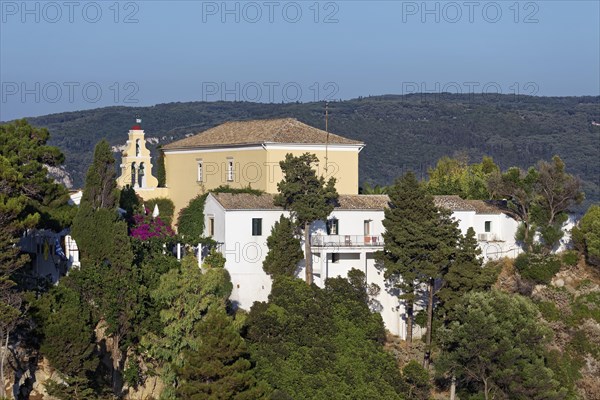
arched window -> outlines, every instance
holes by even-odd
[[[136,187],[136,164],[134,161],[131,165],[131,185],[132,187]]]
[[[139,157],[140,155],[140,139],[136,139],[136,146],[135,153],[136,157]]]
[[[144,162],[141,162],[139,167],[138,174],[138,183],[139,187],[145,187],[145,167]]]

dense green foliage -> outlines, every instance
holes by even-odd
[[[154,198],[149,200],[144,201],[144,205],[150,214],[152,214],[156,205],[158,205],[160,219],[168,225],[172,225],[175,207],[173,203],[170,199],[166,198]]]
[[[527,279],[537,284],[549,284],[553,276],[560,270],[561,264],[560,259],[553,255],[546,255],[523,253],[517,256],[514,263],[517,270],[523,278]]]
[[[263,270],[274,279],[280,276],[285,276],[294,277],[299,263],[304,257],[304,253],[302,252],[301,243],[296,234],[295,227],[291,220],[282,215],[279,220],[275,223],[271,230],[271,234],[267,239],[268,252],[263,263]]]
[[[161,148],[161,146],[158,146],[157,151],[158,155],[157,157],[156,176],[158,183],[158,187],[166,187],[166,175],[165,162],[164,153]]]
[[[565,390],[560,390],[553,373],[545,364],[545,350],[544,345],[549,339],[549,329],[537,321],[537,308],[526,298],[494,291],[486,293],[469,293],[458,306],[456,320],[441,330],[439,342],[442,349],[442,356],[437,368],[450,371],[455,374],[462,390],[473,393],[482,392],[486,398],[535,399],[564,399]]]
[[[367,303],[368,298],[364,280],[356,279],[350,281],[340,278],[328,279],[325,289],[306,285],[302,280],[283,277],[274,282],[268,303],[255,303],[248,317],[247,337],[250,342],[251,352],[255,360],[258,376],[268,382],[274,389],[273,398],[286,399],[336,399],[347,398],[370,399],[399,399],[401,382],[397,367],[392,356],[384,351],[382,346],[385,336],[381,316],[370,312]]]
[[[211,307],[225,307],[226,301],[231,293],[232,287],[228,272],[222,268],[208,268],[204,274],[199,267],[197,259],[192,255],[188,255],[182,260],[180,268],[171,269],[160,277],[160,283],[152,292],[152,297],[158,304],[160,311],[160,318],[163,328],[157,332],[149,332],[142,340],[149,356],[161,363],[160,374],[166,385],[162,398],[174,398],[178,373],[183,363],[182,354],[187,350],[197,350],[197,339],[196,330],[206,314]]]
[[[428,178],[426,185],[429,192],[434,195],[458,195],[464,199],[476,199],[487,200],[491,197],[487,187],[487,182],[492,173],[499,171],[499,167],[493,162],[492,158],[484,156],[481,163],[469,164],[467,154],[454,158],[447,157],[442,157],[437,163],[435,167],[428,170]]]
[[[114,394],[118,396],[122,390],[122,378],[125,349],[138,338],[137,322],[142,320],[145,315],[139,302],[138,284],[140,277],[139,266],[134,263],[134,255],[128,234],[128,227],[126,222],[120,219],[117,212],[117,194],[114,170],[115,161],[106,141],[102,141],[97,144],[94,161],[89,168],[80,206],[73,223],[72,232],[80,250],[81,268],[71,273],[68,283],[77,290],[83,299],[96,305],[97,316],[104,321],[107,333],[113,338],[113,347],[111,351],[112,363],[112,374],[111,381]]]
[[[306,153],[297,157],[289,153],[280,164],[284,177],[277,187],[279,192],[275,197],[275,204],[290,210],[297,224],[303,228],[306,223],[311,223],[318,220],[325,220],[334,208],[338,195],[335,189],[336,178],[330,178],[327,182],[323,176],[318,176],[313,166],[320,161],[314,154]]]
[[[402,373],[403,383],[402,388],[406,399],[411,400],[430,400],[430,392],[431,386],[429,372],[424,368],[415,360],[410,360],[402,369]]]
[[[452,321],[456,306],[465,295],[470,292],[479,292],[489,290],[497,278],[499,271],[498,266],[490,265],[482,266],[481,251],[478,246],[474,230],[470,227],[465,235],[460,237],[456,256],[445,275],[440,289],[437,293],[437,297],[439,301],[439,306],[438,310],[444,322]]]
[[[584,198],[579,179],[565,171],[565,165],[559,156],[554,156],[551,162],[539,161],[536,166],[524,171],[517,167],[512,167],[503,173],[496,171],[492,173],[488,180],[488,189],[494,198],[506,200],[509,208],[521,224],[517,233],[516,238],[528,252],[543,250],[544,254],[552,251],[558,244],[563,235],[563,225],[567,221],[570,208],[582,202]],[[539,234],[541,240],[536,243],[536,234]]]
[[[86,182],[81,202],[89,205],[93,210],[114,208],[117,202],[117,196],[115,164],[115,159],[109,144],[104,138],[95,147],[93,163],[89,168],[86,177]]]
[[[182,382],[177,389],[177,398],[184,399],[220,399],[253,400],[266,399],[270,391],[268,385],[257,381],[250,361],[246,343],[233,323],[232,318],[225,312],[224,308],[216,306],[209,309],[203,319],[198,325],[194,333],[198,342],[194,349],[185,351],[183,357],[183,364],[179,371],[180,378]]]
[[[49,133],[46,129],[33,128],[24,119],[10,124],[0,125],[0,348],[0,382],[4,382],[6,365],[9,349],[6,345],[23,315],[22,295],[17,286],[15,275],[29,260],[28,256],[21,253],[17,245],[19,238],[26,228],[45,228],[61,230],[70,223],[76,209],[68,204],[69,197],[66,189],[52,180],[48,175],[47,167],[59,167],[65,159],[58,148],[48,145]],[[5,395],[5,386],[0,383],[0,397]]]
[[[139,210],[140,200],[135,191],[130,185],[125,185],[127,186],[120,190],[119,197],[119,207],[126,211],[126,217],[130,218]]]
[[[98,395],[94,389],[95,372],[99,365],[99,357],[95,350],[95,337],[91,310],[87,304],[83,302],[76,291],[63,285],[54,288],[37,302],[37,321],[43,332],[43,339],[40,350],[54,368],[59,371],[64,384],[51,381],[47,383],[49,394],[63,400],[78,399],[95,399]]]
[[[595,204],[590,207],[579,223],[572,231],[573,239],[576,245],[584,254],[588,262],[596,266],[600,266],[600,205]]]
[[[177,232],[186,243],[198,243],[203,236],[204,230],[204,206],[208,193],[200,194],[190,200],[187,206],[180,210],[177,222]]]
[[[10,124],[0,125],[0,195],[4,204],[9,198],[22,204],[16,218],[22,223],[21,228],[49,228],[59,231],[70,223],[74,214],[74,208],[68,205],[69,196],[67,190],[63,186],[58,184],[49,176],[47,167],[59,167],[64,161],[64,157],[58,148],[48,145],[50,136],[48,130],[33,127],[24,120],[20,120]]]

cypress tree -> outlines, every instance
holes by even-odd
[[[301,247],[301,242],[295,235],[295,231],[294,226],[291,220],[281,215],[279,221],[275,223],[271,230],[271,234],[267,239],[267,245],[269,250],[263,263],[263,270],[274,279],[279,276],[287,276],[294,277],[298,264],[304,257]]]
[[[107,322],[107,333],[114,339],[111,354],[113,365],[112,382],[114,394],[118,396],[121,392],[125,343],[135,335],[136,316],[142,314],[138,308],[137,300],[139,287],[137,266],[133,265],[133,256],[126,223],[120,219],[116,210],[117,204],[117,195],[114,166],[115,161],[107,141],[103,140],[96,145],[93,163],[88,170],[82,200],[73,224],[72,233],[80,249],[82,265],[81,271],[73,276],[76,285],[80,291],[82,297],[98,305],[100,316]]]
[[[158,182],[158,187],[165,187],[166,185],[166,173],[164,153],[162,149],[162,145],[157,147],[158,155],[157,160],[157,164],[156,169],[157,167],[156,175]]]
[[[85,186],[81,202],[87,203],[95,210],[102,208],[109,209],[115,208],[117,204],[117,198],[115,160],[109,144],[104,138],[95,147],[93,163],[89,168],[87,172]]]

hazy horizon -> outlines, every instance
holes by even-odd
[[[196,101],[246,101],[267,103],[324,101],[391,94],[430,93],[496,93],[553,97],[600,96],[600,1],[453,2],[378,1],[262,2],[235,1],[221,2],[209,1],[51,2],[37,1],[21,2],[0,0],[0,121],[111,106],[148,106],[166,103]]]

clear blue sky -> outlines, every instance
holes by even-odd
[[[346,99],[361,96],[422,91],[523,93],[548,96],[600,95],[600,2],[596,1],[459,1],[455,2],[415,1],[255,1],[147,1],[49,2],[0,0],[0,120],[113,105],[149,105],[168,102],[200,100],[313,101],[327,98]]]

